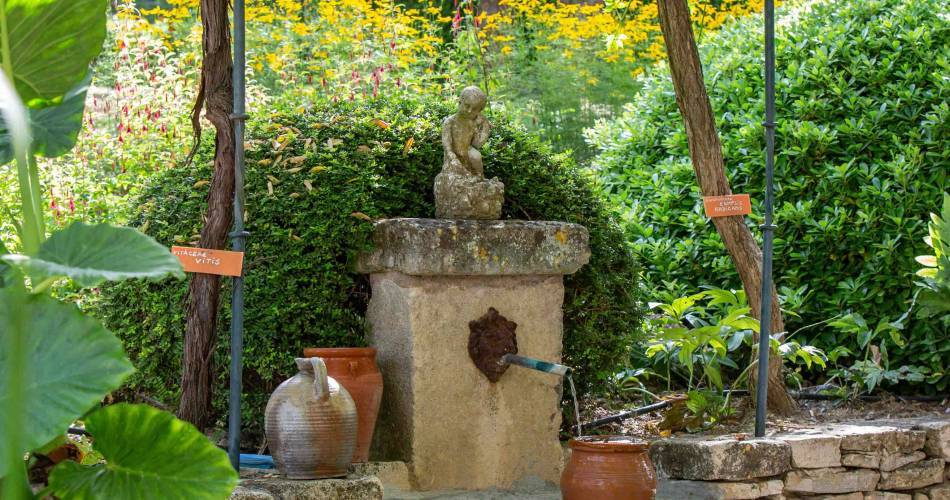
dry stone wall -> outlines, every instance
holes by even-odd
[[[776,434],[762,439],[753,439],[742,435],[677,437],[654,442],[650,453],[658,474],[657,500],[716,499],[731,500],[766,498],[775,500],[820,499],[863,500],[950,500],[950,418],[922,418],[834,424]]]

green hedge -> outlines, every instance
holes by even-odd
[[[895,319],[908,309],[913,292],[914,256],[925,253],[926,215],[937,206],[950,174],[950,33],[945,2],[938,0],[850,0],[809,3],[809,8],[781,13],[777,39],[776,222],[775,263],[776,281],[787,296],[786,305],[802,316],[788,319],[791,329],[826,319],[845,310],[859,312],[875,324],[881,318]],[[659,288],[683,293],[704,284],[737,287],[740,282],[718,235],[702,212],[701,202],[668,72],[663,70],[645,79],[645,87],[620,120],[602,124],[588,136],[602,151],[594,163],[612,194],[626,206],[629,234],[649,281]],[[761,220],[764,178],[763,100],[761,18],[748,18],[722,30],[701,45],[704,71],[722,141],[727,173],[735,192],[752,194],[755,214],[747,220],[756,235]],[[917,363],[945,373],[950,366],[950,347],[939,323],[915,321],[905,331],[913,340],[904,351],[891,352],[891,364]],[[858,353],[857,340],[822,326],[804,331],[800,339],[827,349],[845,345]]]
[[[367,280],[347,268],[356,251],[366,247],[371,224],[361,217],[431,217],[434,213],[431,185],[443,159],[439,137],[442,117],[454,111],[445,103],[378,102],[362,105],[343,103],[320,109],[279,111],[250,126],[247,157],[247,226],[250,233],[246,266],[245,417],[250,438],[259,435],[264,405],[271,391],[294,369],[292,360],[306,346],[351,346],[363,344],[363,317],[369,293]],[[503,218],[562,220],[583,224],[589,229],[592,252],[591,264],[565,279],[565,362],[580,368],[581,378],[589,384],[605,377],[627,358],[640,322],[638,267],[626,248],[623,232],[589,176],[562,156],[553,156],[537,140],[501,122],[484,149],[487,176],[498,176],[507,184]],[[138,371],[125,389],[125,398],[141,393],[173,405],[178,399],[185,281],[166,281],[161,283],[131,282],[103,289],[96,306],[98,315],[121,336]],[[169,170],[157,176],[140,197],[129,222],[165,244],[186,244],[198,234],[208,188],[200,182],[209,178],[209,147],[204,148],[193,166]],[[223,419],[226,404],[228,295],[224,295],[214,371],[217,378],[215,409]]]

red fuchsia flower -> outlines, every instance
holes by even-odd
[[[121,133],[121,132],[123,129],[123,125],[120,121],[117,126],[117,131]]]
[[[69,205],[70,213],[73,214],[75,213],[75,205],[74,200],[72,196],[70,196],[69,199]]]
[[[458,32],[460,28],[461,24],[461,18],[460,9],[457,9],[452,21],[452,29],[454,32]]]
[[[400,87],[401,87],[401,79],[397,77],[395,81],[395,86],[396,84],[397,88]]]
[[[390,47],[391,51],[394,51],[396,46],[396,44],[395,40],[391,40],[393,41],[390,41]]]
[[[327,86],[327,82],[325,78],[321,78],[321,83],[322,87],[326,88]]]
[[[59,215],[59,208],[56,201],[52,188],[50,190],[50,208],[52,212],[54,217],[54,221],[58,223]]]
[[[167,133],[166,125],[163,123],[162,122],[160,129],[163,134]]]

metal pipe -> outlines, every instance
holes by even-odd
[[[766,181],[766,188],[764,214],[764,222],[761,227],[763,234],[761,288],[760,328],[755,426],[755,437],[763,437],[765,433],[768,383],[768,364],[770,349],[771,325],[773,233],[776,227],[772,222],[773,210],[774,145],[775,121],[775,56],[774,33],[774,0],[765,0],[764,8],[765,64],[765,119],[763,123],[766,143],[765,159]]]
[[[244,228],[244,191],[245,165],[244,148],[245,104],[245,21],[244,0],[233,0],[234,32],[233,63],[232,69],[233,111],[230,118],[233,124],[235,146],[233,219],[234,229],[231,234],[233,251],[245,252],[247,233]],[[241,403],[242,387],[244,311],[243,270],[242,275],[234,278],[232,294],[231,350],[228,427],[228,452],[230,461],[235,470],[240,470]]]
[[[564,365],[542,361],[532,358],[511,354],[504,354],[499,361],[500,364],[518,365],[522,367],[553,374],[558,375],[562,377],[566,375],[571,371],[570,367]]]
[[[657,403],[612,415],[581,424],[582,429],[588,430],[600,427],[611,423],[620,422],[627,419],[669,407],[675,400],[666,400]]]

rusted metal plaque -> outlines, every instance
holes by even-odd
[[[507,369],[509,365],[500,363],[501,357],[507,354],[516,354],[518,351],[515,331],[517,324],[500,315],[496,309],[490,307],[488,312],[480,318],[469,322],[470,333],[468,345],[468,349],[470,356],[477,368],[493,383],[497,382]]]

